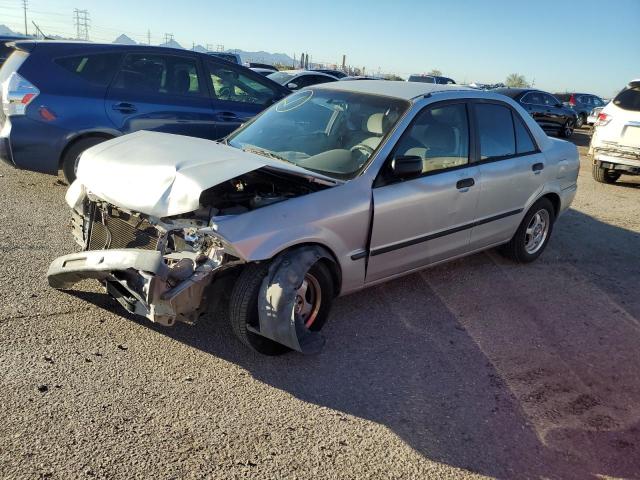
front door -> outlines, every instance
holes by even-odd
[[[105,105],[107,114],[116,127],[125,134],[139,130],[147,130],[186,135],[209,139],[217,139],[215,129],[213,113],[206,85],[198,71],[197,57],[168,54],[152,54],[132,52],[126,55],[120,69],[107,94]]]
[[[423,172],[420,177],[403,181],[395,180],[390,171],[390,160],[382,169],[373,190],[374,212],[366,284],[409,271],[468,252],[471,228],[475,219],[480,184],[479,167],[469,164],[470,141],[467,105],[463,102],[445,102],[427,107],[417,115],[394,149],[390,157],[410,155],[420,156],[423,161]]]
[[[212,99],[211,107],[214,113],[217,136],[221,138],[229,134],[241,125],[284,96],[284,95],[272,81],[261,75],[244,68],[239,68],[226,62],[218,61],[214,59],[208,59],[204,62]]]

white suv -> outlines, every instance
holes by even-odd
[[[604,183],[614,183],[622,174],[635,175],[640,175],[640,79],[631,81],[599,114],[595,126],[595,130],[590,143],[589,152],[593,159],[592,175],[596,181]]]

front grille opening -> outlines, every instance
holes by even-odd
[[[111,207],[103,211],[94,204],[91,213],[91,228],[88,249],[92,250],[133,248],[151,250],[156,250],[159,238],[157,230],[147,221],[137,216],[131,215]]]

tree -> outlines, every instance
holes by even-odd
[[[529,84],[524,76],[520,74],[516,73],[511,73],[513,74],[508,75],[505,81],[505,86],[512,88],[524,88],[529,87]]]
[[[438,76],[442,76],[442,72],[438,69],[432,69],[429,73],[428,71],[428,75]]]
[[[383,77],[386,80],[401,81],[405,80],[403,78],[395,74],[388,74]]]

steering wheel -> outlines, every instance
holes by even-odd
[[[368,158],[369,157],[373,154],[374,150],[374,149],[367,145],[362,143],[360,143],[350,148],[350,152],[355,153],[353,152],[358,152],[364,155]]]

